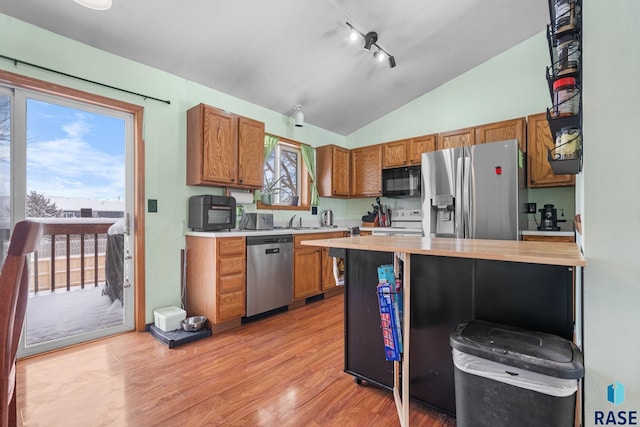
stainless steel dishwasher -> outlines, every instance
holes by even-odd
[[[273,235],[271,236],[250,236],[246,237],[247,253],[246,273],[247,287],[247,308],[246,316],[249,317],[292,304],[293,298],[293,235]]]

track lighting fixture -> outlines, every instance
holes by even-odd
[[[387,57],[390,68],[394,68],[396,64],[395,58],[377,44],[378,38],[378,34],[373,31],[364,34],[353,26],[348,22],[346,24],[349,28],[348,38],[352,41],[356,41],[360,35],[364,40],[364,46],[363,46],[365,50],[371,50],[372,46],[378,49],[374,51],[373,56],[375,59],[381,62]]]

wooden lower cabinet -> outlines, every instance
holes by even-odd
[[[320,294],[321,292],[321,248],[300,248],[294,250],[294,300],[300,299]]]
[[[188,316],[203,315],[208,318],[208,326],[221,324],[233,320],[239,320],[246,312],[246,278],[245,274],[246,258],[246,243],[244,237],[228,237],[218,238],[187,236],[186,241],[187,248],[186,255],[187,260],[186,277],[187,312]]]
[[[333,266],[332,259],[328,254],[328,248],[305,246],[300,243],[305,240],[312,240],[344,237],[344,232],[332,232],[326,233],[298,234],[294,235],[294,300],[297,300],[317,295],[323,292],[337,288],[333,276]]]
[[[554,236],[532,235],[523,235],[522,238],[523,241],[532,241],[555,242],[562,242],[575,243],[575,236]]]

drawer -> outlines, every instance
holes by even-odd
[[[245,258],[242,254],[237,256],[230,256],[218,259],[218,270],[220,276],[225,275],[239,273],[244,273],[245,269]]]
[[[522,238],[523,241],[531,241],[554,242],[562,242],[575,243],[575,236],[560,236],[538,235],[523,235]]]
[[[219,238],[217,243],[219,244],[217,248],[219,257],[224,257],[228,255],[243,255],[245,252],[245,237],[227,237],[225,238]]]
[[[234,319],[239,318],[245,315],[245,291],[237,291],[219,295],[218,300],[217,321],[222,322]]]
[[[237,274],[222,276],[219,277],[219,293],[221,294],[225,293],[239,290],[244,291],[245,287],[245,275],[243,271],[241,274]]]

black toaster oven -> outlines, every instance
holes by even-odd
[[[189,220],[188,227],[195,231],[212,231],[235,228],[236,224],[236,201],[234,197],[227,196],[205,195],[198,195],[196,196],[191,196],[189,200]]]

